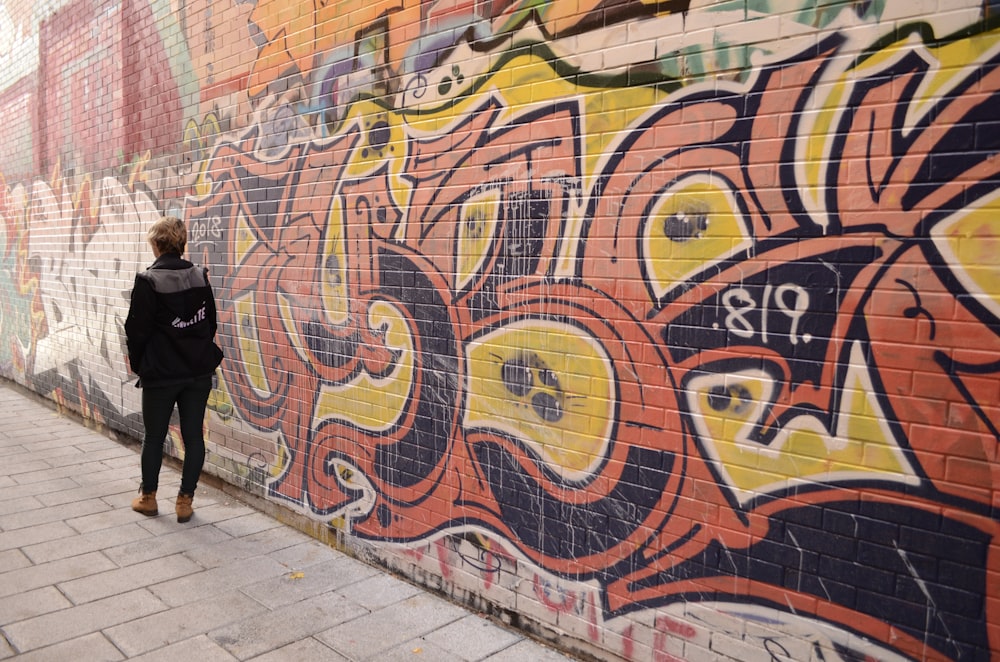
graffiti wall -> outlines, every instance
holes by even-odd
[[[0,373],[116,429],[140,436],[139,396],[126,364],[122,323],[134,274],[150,262],[143,231],[161,213],[181,214],[189,226],[189,257],[210,267],[218,302],[224,359],[209,407],[209,471],[332,529],[347,549],[578,652],[624,660],[985,660],[1000,655],[1000,24],[993,0],[922,3],[829,0],[503,1],[74,0],[46,4],[9,0],[0,5],[0,216]]]

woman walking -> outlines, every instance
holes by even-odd
[[[183,222],[176,217],[164,216],[146,234],[156,260],[149,268],[136,276],[125,328],[130,368],[140,377],[136,385],[142,388],[142,414],[145,431],[141,455],[142,484],[131,506],[134,511],[150,516],[158,514],[156,495],[163,454],[163,446],[175,404],[178,408],[184,456],[180,489],[175,504],[178,522],[187,522],[193,516],[193,498],[205,459],[203,423],[214,372],[222,359],[222,352],[213,341],[217,330],[216,306],[207,271],[182,258],[187,242],[187,232]]]

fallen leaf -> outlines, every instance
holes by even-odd
[[[291,579],[302,579],[304,576],[304,572],[294,572],[289,575],[290,580]]]

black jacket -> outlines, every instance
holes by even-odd
[[[217,330],[216,306],[206,269],[198,267],[176,254],[163,254],[144,272],[136,275],[129,312],[124,325],[131,370],[141,377],[138,386],[164,386],[211,374],[222,361],[222,352],[213,341]]]

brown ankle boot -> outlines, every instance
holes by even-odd
[[[189,521],[193,514],[193,495],[178,493],[175,504],[178,523],[183,523]]]
[[[133,510],[147,516],[154,516],[158,514],[158,507],[156,499],[156,492],[143,492],[141,488],[138,496],[133,500],[131,506]]]

